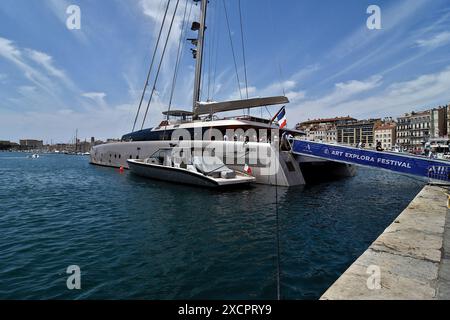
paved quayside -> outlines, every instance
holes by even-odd
[[[400,215],[384,232],[324,294],[321,299],[326,300],[359,299],[375,300],[414,299],[450,299],[450,219],[447,204],[449,189],[437,186],[426,186],[404,211]]]

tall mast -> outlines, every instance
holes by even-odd
[[[76,129],[75,144],[75,153],[77,152],[78,148],[78,129]]]
[[[201,78],[202,72],[202,66],[204,43],[205,32],[206,26],[206,20],[208,0],[193,0],[196,1],[201,1],[201,7],[200,24],[197,42],[198,42],[197,48],[196,59],[197,59],[196,63],[195,78],[193,100],[193,111],[194,113],[198,103],[200,100]]]

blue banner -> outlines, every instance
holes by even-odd
[[[293,141],[292,150],[294,154],[313,157],[321,159],[339,162],[348,164],[357,165],[375,168],[379,168],[401,173],[424,177],[444,181],[450,181],[449,175],[450,173],[450,162],[431,159],[424,157],[392,152],[381,152],[350,147],[298,140]]]

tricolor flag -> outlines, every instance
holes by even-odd
[[[252,170],[246,163],[244,167],[244,172],[245,172],[250,175],[252,174]]]
[[[282,129],[287,126],[287,121],[285,107],[283,107],[277,114],[275,117],[277,119],[280,129]]]

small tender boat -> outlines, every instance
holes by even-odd
[[[189,159],[182,155],[182,150],[177,156],[174,152],[174,148],[159,149],[154,155],[146,159],[131,159],[127,160],[131,172],[138,175],[149,178],[166,181],[212,188],[225,187],[239,185],[247,185],[255,181],[255,178],[245,173],[232,170],[225,165],[218,157],[193,157]]]
[[[40,157],[39,154],[31,154],[33,155],[29,155],[28,158],[35,159],[39,158]]]

